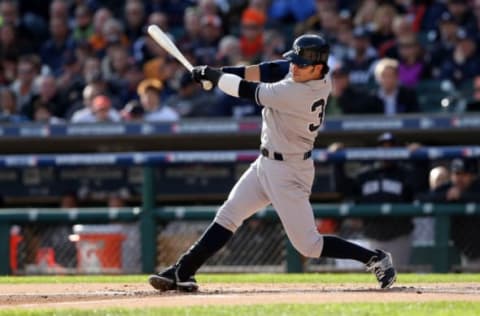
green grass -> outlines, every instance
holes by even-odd
[[[8,310],[0,311],[0,316],[6,315],[13,316],[64,316],[69,315],[73,316],[88,315],[102,316],[115,315],[126,315],[130,316],[143,315],[151,316],[155,315],[182,316],[224,316],[228,315],[289,316],[293,315],[310,316],[324,315],[333,316],[398,316],[402,315],[415,316],[475,316],[480,315],[480,303],[466,302],[436,302],[432,303],[361,303],[343,304],[339,303],[333,304],[294,304],[259,305],[239,306],[209,306],[182,308],[162,308],[140,309],[99,309],[94,311],[74,310],[56,310],[48,309],[29,311],[31,310]]]
[[[340,274],[322,273],[305,273],[301,274],[199,274],[198,279],[199,283],[327,283],[367,283],[376,282],[372,274],[366,273],[344,273]],[[146,282],[147,275],[95,275],[93,276],[12,276],[0,277],[0,284],[71,283],[139,283]],[[400,274],[398,277],[398,283],[417,283],[462,282],[480,282],[480,274],[468,274]]]

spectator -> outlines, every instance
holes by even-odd
[[[442,203],[442,202],[457,203],[480,202],[480,179],[478,176],[478,162],[473,159],[465,159],[457,158],[452,161],[450,165],[450,181],[446,184],[437,188],[426,197],[423,201]],[[462,252],[462,263],[466,265],[480,265],[480,249],[479,244],[475,241],[480,238],[478,228],[480,224],[480,216],[476,215],[457,215],[452,218],[451,225],[451,236],[456,246]]]
[[[17,79],[11,84],[11,88],[14,92],[16,96],[17,100],[17,109],[21,111],[27,104],[31,102],[33,98],[37,91],[37,86],[35,82],[35,78],[39,75],[40,71],[41,63],[40,58],[36,55],[30,54],[26,55],[20,56],[17,67]]]
[[[270,29],[264,32],[264,47],[263,47],[261,60],[271,60],[282,59],[283,53],[287,50],[286,45],[286,39],[284,35],[280,32],[276,30]],[[236,65],[235,61],[225,64],[228,65]]]
[[[153,122],[156,121],[177,121],[179,117],[178,113],[170,107],[161,104],[160,95],[159,95],[163,87],[162,82],[156,79],[145,79],[138,85],[137,92],[140,97],[140,101],[146,113],[145,116],[145,121]]]
[[[477,45],[475,36],[467,33],[465,30],[461,29],[457,32],[457,43],[453,51],[444,61],[441,68],[440,79],[451,80],[458,86],[467,79],[471,79],[476,75],[480,73],[480,63],[478,59]]]
[[[342,165],[335,166],[338,181],[337,186],[348,195],[353,194],[354,198],[357,203],[408,203],[413,201],[413,195],[417,188],[416,186],[420,176],[396,161],[376,161],[371,167],[363,168],[354,178],[353,182],[345,177],[345,172]],[[411,250],[411,234],[413,230],[413,222],[411,217],[403,216],[379,216],[375,217],[368,217],[363,219],[364,234],[373,248],[385,249],[390,252],[396,259],[396,264],[400,267],[405,266],[409,263]],[[377,144],[379,148],[387,148],[398,145],[396,138],[390,133],[384,133],[377,138]],[[351,188],[351,193],[347,192]]]
[[[8,56],[18,56],[26,54],[32,52],[32,48],[29,42],[23,38],[21,38],[17,32],[17,30],[13,24],[6,22],[2,23],[4,24],[0,24],[0,58],[4,58]]]
[[[66,118],[71,111],[73,105],[82,101],[82,92],[85,85],[82,75],[82,66],[86,63],[80,62],[74,54],[70,54],[65,57],[63,64],[61,76],[57,78],[57,86],[60,96],[61,101],[63,104],[63,113],[62,118]]]
[[[139,0],[126,0],[124,8],[124,15],[125,17],[124,21],[125,29],[125,33],[128,38],[130,43],[132,43],[143,35],[143,30],[145,23],[145,8],[143,2]]]
[[[401,85],[413,89],[420,81],[431,77],[429,67],[422,58],[424,54],[415,34],[413,33],[403,35],[398,38],[399,64],[399,81]]]
[[[94,123],[120,122],[119,115],[112,107],[112,104],[110,100],[106,95],[100,95],[95,97],[92,101],[92,112],[94,116]],[[114,110],[115,115],[109,114]]]
[[[0,120],[1,123],[7,122],[18,123],[27,119],[18,114],[17,110],[16,99],[15,95],[10,89],[6,87],[2,87],[0,90]]]
[[[387,4],[381,4],[375,11],[373,22],[373,31],[371,35],[371,42],[374,47],[379,51],[383,44],[393,39],[394,38],[393,27],[393,22],[395,17],[397,13],[395,8],[391,5]]]
[[[315,13],[315,2],[312,0],[303,0],[300,6],[295,0],[278,0],[272,2],[269,10],[268,15],[271,19],[283,23],[292,23],[300,22],[304,21],[310,17]]]
[[[331,76],[332,78],[332,92],[327,105],[327,114],[331,115],[340,114],[362,114],[383,113],[383,104],[381,100],[375,96],[369,94],[363,90],[355,88],[350,84],[349,73],[348,69],[340,65],[332,70]]]
[[[350,49],[346,58],[343,62],[344,66],[350,70],[350,82],[354,85],[367,85],[370,81],[372,77],[372,67],[377,55],[375,50],[371,45],[369,32],[364,28],[358,27],[353,30],[353,40]]]
[[[104,86],[92,82],[85,87],[83,91],[83,107],[74,112],[71,117],[70,121],[73,123],[93,123],[97,121],[94,112],[93,105],[93,101],[96,96],[103,95],[105,92]],[[110,109],[108,115],[109,113],[109,121],[117,122],[121,120],[119,113],[113,109]]]
[[[198,9],[193,7],[190,7],[185,10],[183,20],[183,32],[182,36],[178,39],[177,44],[181,51],[185,51],[190,50],[195,46],[200,36],[201,30],[201,25],[200,23],[201,15]]]
[[[434,43],[430,52],[430,62],[432,66],[432,75],[436,78],[440,77],[441,70],[445,57],[451,55],[456,45],[457,39],[457,35],[459,27],[452,15],[448,12],[444,12],[440,17],[440,20],[438,24],[438,29],[434,35],[433,39]]]
[[[34,113],[36,108],[47,108],[49,112],[51,112],[53,116],[64,117],[66,110],[67,105],[62,102],[60,94],[59,94],[55,77],[51,75],[40,75],[37,80],[38,88],[38,92],[32,98],[32,100],[21,109],[21,113],[26,117],[32,120],[34,119]]]
[[[473,94],[469,103],[467,104],[466,109],[467,112],[479,112],[480,110],[480,75],[476,75],[472,81]]]
[[[64,120],[54,116],[51,110],[47,105],[42,103],[37,103],[39,104],[34,104],[33,113],[33,121],[37,123],[48,124],[59,124],[64,122]]]
[[[242,63],[243,60],[241,51],[240,42],[238,38],[232,35],[226,35],[220,40],[215,64],[220,66],[227,65],[236,65]]]
[[[112,18],[112,14],[110,10],[106,8],[100,8],[95,12],[93,20],[93,28],[94,30],[92,35],[88,40],[94,52],[99,54],[105,47],[106,38],[105,39],[103,30],[107,21]]]
[[[74,26],[72,32],[72,36],[73,40],[77,43],[86,43],[93,34],[94,32],[92,17],[92,13],[87,5],[83,4],[78,4],[75,9],[75,17]]]
[[[223,31],[222,28],[222,22],[219,16],[215,15],[206,15],[201,18],[201,27],[200,40],[198,41],[193,49],[197,64],[205,64],[210,65],[215,63],[215,58],[217,51],[219,42],[222,36]]]
[[[377,96],[383,101],[384,111],[385,115],[389,116],[401,113],[419,112],[419,107],[416,92],[399,84],[399,65],[397,60],[386,58],[379,60],[375,67],[375,78],[379,86],[377,92]]]
[[[59,76],[61,73],[63,64],[67,55],[73,53],[74,47],[74,42],[69,36],[69,31],[66,20],[59,17],[50,18],[50,38],[41,46],[40,54],[43,64],[47,65],[55,76]]]
[[[20,15],[19,9],[19,5],[18,1],[14,0],[2,0],[0,3],[0,15],[2,19],[2,24],[7,24],[15,26],[15,33],[21,41],[25,41],[25,42],[30,44],[33,49],[37,48],[38,43],[38,39],[35,39],[35,33],[27,23],[25,23]],[[29,50],[28,53],[34,52]]]
[[[263,36],[265,21],[266,23],[266,17],[264,13],[253,8],[247,8],[242,12],[241,27],[240,44],[243,57],[245,60],[251,63],[258,61],[263,49],[264,41],[264,34]]]
[[[167,54],[165,50],[161,47],[149,36],[146,34],[133,43],[133,56],[136,63],[143,66],[148,62],[158,58],[163,59]],[[161,15],[157,13],[152,13],[148,19],[148,24],[157,24],[159,21]]]
[[[179,85],[178,94],[172,96],[166,101],[166,105],[173,109],[182,117],[207,117],[215,114],[215,109],[214,107],[216,100],[214,95],[205,91],[191,78],[191,74],[188,72],[184,72],[179,81]]]
[[[469,33],[476,34],[478,31],[476,18],[472,11],[469,8],[469,3],[465,1],[461,0],[447,0],[447,5],[448,11],[453,17],[458,25]]]

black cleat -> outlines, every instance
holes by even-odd
[[[391,254],[381,250],[377,249],[375,250],[377,255],[372,257],[366,265],[367,271],[370,271],[374,273],[382,289],[390,288],[396,280],[396,272],[393,265]]]
[[[149,276],[148,281],[151,286],[156,289],[163,292],[164,291],[174,290],[177,288],[175,276],[176,269],[175,266],[171,266],[169,267],[163,271]]]
[[[192,276],[189,277],[184,279],[185,280],[180,279],[178,272],[176,269],[175,273],[177,290],[183,292],[196,292],[198,289],[198,285],[195,278]]]

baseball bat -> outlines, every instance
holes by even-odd
[[[176,46],[164,32],[156,25],[152,25],[148,26],[147,33],[153,38],[155,42],[163,48],[171,55],[179,61],[187,70],[191,72],[193,68],[192,64],[191,64],[179,50]],[[211,82],[206,80],[202,81],[203,90],[210,90],[213,86]]]

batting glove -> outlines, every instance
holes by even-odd
[[[200,83],[202,81],[210,81],[215,87],[217,84],[219,79],[223,73],[219,70],[208,66],[197,66],[192,69],[192,77],[195,81]]]

